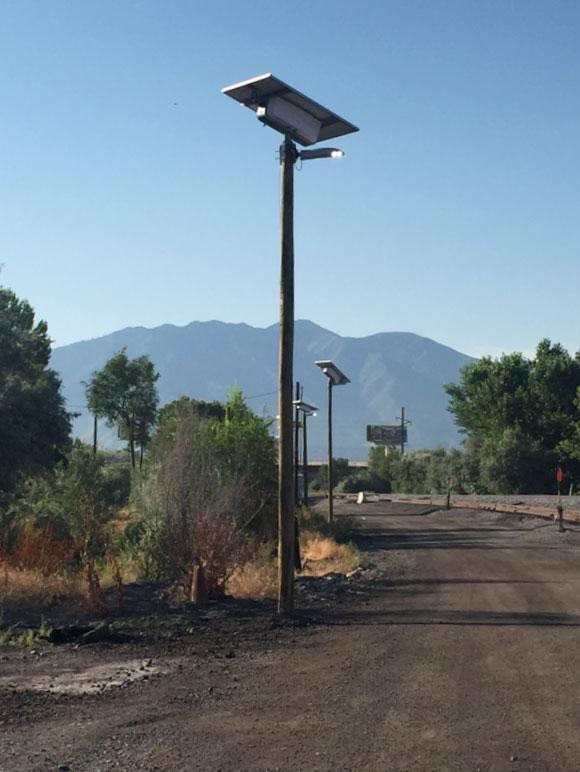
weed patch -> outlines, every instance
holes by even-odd
[[[346,574],[362,564],[362,555],[356,546],[351,543],[339,543],[333,538],[314,532],[304,532],[301,539],[301,548],[303,565],[301,575],[306,576],[321,576],[333,572]]]
[[[4,629],[1,628],[2,620],[0,615],[0,646],[14,646],[29,647],[34,645],[50,636],[52,628],[48,626],[43,619],[38,628],[34,628],[20,629],[18,625],[13,625]]]
[[[302,570],[299,576],[323,576],[329,573],[341,573],[346,574],[363,563],[363,555],[353,543],[341,543],[332,537],[324,535],[316,531],[301,531],[300,544],[302,563]],[[275,598],[277,593],[277,564],[275,558],[271,557],[271,550],[265,549],[262,557],[257,560],[251,561],[236,569],[228,581],[227,590],[229,595],[238,598],[256,599]]]
[[[57,574],[45,575],[40,570],[25,569],[19,570],[5,563],[0,568],[0,607],[15,607],[22,606],[40,608],[48,608],[61,603],[72,605],[81,604],[82,594],[78,579]]]

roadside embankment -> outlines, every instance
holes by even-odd
[[[471,509],[516,514],[529,515],[542,518],[554,519],[557,515],[558,496],[545,495],[519,495],[501,496],[479,495],[451,495],[450,503],[452,508]],[[447,498],[443,495],[417,494],[405,494],[394,493],[390,494],[367,494],[367,500],[403,502],[441,507],[445,507]],[[580,496],[562,496],[561,501],[564,521],[580,523]],[[350,494],[345,497],[349,500],[356,501],[356,495]]]

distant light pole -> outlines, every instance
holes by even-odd
[[[339,385],[344,385],[350,382],[349,378],[330,360],[319,360],[314,363],[321,369],[328,379],[328,494],[329,502],[328,519],[331,523],[333,519],[333,480],[332,476],[333,470],[332,427],[332,397],[333,387]]]
[[[400,426],[400,445],[401,455],[404,455],[405,451],[405,445],[407,441],[407,426],[413,422],[405,418],[405,407],[403,406],[401,407]]]
[[[307,441],[307,417],[317,415],[318,408],[305,402],[300,399],[296,399],[293,403],[299,416],[302,413],[302,427],[303,449],[303,502],[304,506],[308,507],[308,464]]]
[[[299,477],[298,473],[299,465],[299,443],[300,421],[300,413],[297,404],[300,401],[302,392],[299,382],[297,380],[296,385],[295,399],[292,401],[295,409],[294,414],[294,489],[295,503],[299,503]]]
[[[280,148],[281,188],[281,261],[279,371],[279,421],[278,528],[279,592],[278,599],[278,614],[292,614],[294,607],[294,544],[295,540],[293,470],[292,405],[294,322],[294,255],[293,222],[294,165],[299,158],[303,160],[330,157],[342,157],[343,152],[335,148],[324,148],[299,152],[294,142],[307,146],[357,131],[357,127],[268,73],[221,89],[224,93],[255,112],[259,120],[285,136]]]

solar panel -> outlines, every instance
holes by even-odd
[[[222,92],[257,113],[260,119],[281,133],[290,133],[301,145],[308,145],[334,138],[358,131],[357,127],[285,83],[269,73],[223,88]],[[295,106],[309,115],[312,119],[309,124],[318,128],[318,135],[315,139],[312,130],[302,133],[300,127],[290,126],[275,118],[269,119],[268,112],[268,104],[274,97]],[[276,113],[280,115],[284,112],[277,108]]]

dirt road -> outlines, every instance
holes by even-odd
[[[435,771],[580,770],[580,532],[559,533],[546,521],[463,511],[416,514],[420,509],[382,505],[367,504],[359,521],[362,544],[374,566],[342,593],[326,596],[306,611],[315,623],[275,628],[266,615],[253,620],[251,637],[244,618],[230,632],[230,643],[192,637],[162,646],[129,645],[48,651],[44,657],[9,653],[0,664],[5,683],[0,692],[0,769],[5,770],[235,770],[384,770]],[[148,677],[86,695],[17,691],[18,679],[68,669],[71,676],[97,664],[124,662],[148,655]]]

